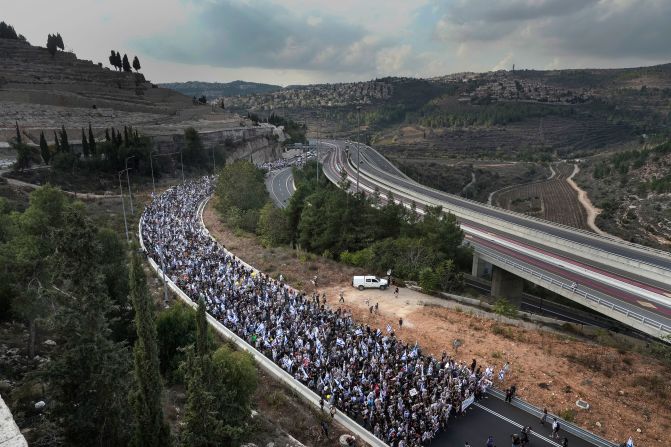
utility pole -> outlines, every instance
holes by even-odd
[[[123,189],[121,179],[121,175],[127,170],[121,170],[123,171],[119,171],[118,175],[120,188],[120,194],[122,205],[124,219],[125,231],[127,242],[128,243],[130,243],[128,230],[127,219],[125,209],[125,205],[123,197]]]
[[[130,205],[131,215],[134,215],[134,211],[132,199],[132,193],[130,185],[129,176],[129,170],[127,164],[128,160],[134,158],[134,156],[130,156],[125,159],[125,168],[129,193],[129,197]]]
[[[155,183],[153,167],[153,156],[154,152],[152,151],[150,151],[150,166],[151,170],[152,182],[153,192],[155,196],[156,191],[155,190]]]
[[[359,182],[360,160],[360,116],[361,106],[357,106],[357,162],[357,167],[356,165],[357,170],[356,187],[356,192],[359,193]]]
[[[215,152],[215,148],[214,144],[212,148],[213,162],[213,176],[216,172],[216,163]]]
[[[185,182],[184,174],[183,157],[183,150],[184,149],[180,150],[180,161],[181,165],[182,181],[183,185]]]

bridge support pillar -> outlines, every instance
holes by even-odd
[[[492,274],[491,289],[491,296],[505,298],[513,304],[519,307],[523,292],[523,279],[509,272],[498,267],[494,266]]]
[[[483,260],[475,253],[473,255],[472,272],[472,276],[478,278],[482,278],[489,277],[492,271],[492,265]]]

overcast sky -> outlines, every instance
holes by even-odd
[[[33,44],[45,46],[47,33],[61,32],[67,49],[73,51],[81,58],[106,63],[110,49],[139,56],[146,76],[154,82],[198,80],[227,82],[238,79],[284,85],[361,80],[390,75],[427,77],[465,71],[484,71],[502,68],[562,68],[639,66],[671,62],[671,0],[64,0],[0,0],[0,18],[11,24]]]

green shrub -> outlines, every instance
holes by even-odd
[[[517,316],[518,312],[517,308],[506,299],[504,298],[498,298],[495,303],[493,309],[496,314],[512,318],[514,318]]]

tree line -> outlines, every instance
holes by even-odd
[[[123,58],[118,51],[111,50],[110,54],[108,58],[110,64],[118,71],[130,72],[134,69],[138,71],[142,68],[138,57],[134,56],[132,63],[132,69],[127,54],[123,54]]]
[[[266,246],[288,245],[380,274],[392,269],[397,278],[419,281],[428,290],[457,291],[463,287],[463,277],[459,267],[470,267],[470,251],[462,246],[463,234],[453,214],[445,214],[440,207],[427,209],[422,217],[414,206],[410,209],[394,202],[392,193],[377,191],[369,196],[347,192],[348,181],[343,177],[338,188],[322,175],[317,181],[317,162],[310,162],[302,169],[294,169],[294,180],[297,188],[286,210],[279,209],[270,202],[264,181],[264,172],[247,161],[239,160],[220,171],[216,192],[216,207],[222,218],[229,226],[256,233]]]
[[[21,414],[38,412],[42,421],[27,435],[32,445],[113,446],[185,446],[239,445],[250,432],[250,403],[256,387],[256,372],[250,355],[219,346],[209,332],[202,302],[196,312],[179,303],[159,314],[146,282],[142,258],[137,246],[127,248],[115,232],[94,222],[82,203],[71,200],[56,188],[46,186],[31,192],[29,207],[23,213],[12,209],[0,198],[0,318],[25,323],[29,334],[25,350],[31,360],[38,352],[49,357],[49,362],[35,362],[33,370],[19,378],[23,392],[2,396]],[[166,382],[184,384],[187,402],[182,423],[171,427],[164,412]],[[46,337],[54,340],[55,345],[46,355],[36,341]],[[46,408],[36,411],[34,400],[46,401]],[[178,362],[167,363],[166,353],[180,357]]]
[[[26,39],[23,35],[19,34],[15,31],[14,27],[10,25],[3,21],[0,21],[0,39],[8,39],[15,40],[26,41]]]
[[[263,118],[254,113],[248,112],[247,116],[255,125],[261,122],[265,122],[277,126],[283,126],[285,133],[290,137],[284,144],[299,143],[307,144],[306,131],[307,133],[307,127],[305,123],[301,124],[289,118],[287,118],[277,115],[273,112],[268,117]]]
[[[74,149],[65,126],[53,132],[51,145],[49,144],[43,130],[40,134],[39,148],[35,148],[25,143],[18,124],[16,122],[16,137],[11,144],[17,152],[17,161],[14,167],[19,170],[30,168],[32,164],[43,162],[59,172],[72,172],[79,170],[90,173],[115,173],[126,168],[126,159],[130,158],[128,166],[141,175],[151,176],[152,163],[149,159],[152,153],[152,144],[150,139],[131,126],[124,126],[122,130],[114,127],[105,128],[104,137],[96,137],[90,123],[87,129],[82,127],[80,141],[81,151]],[[209,155],[204,147],[199,134],[193,127],[184,130],[184,147],[182,151],[183,165],[200,169],[209,168],[213,162],[212,157],[216,158],[215,162],[221,165],[225,163],[225,148],[217,148]],[[167,162],[165,157],[156,157],[153,161],[154,175],[159,178]],[[233,142],[226,142],[226,149]]]

